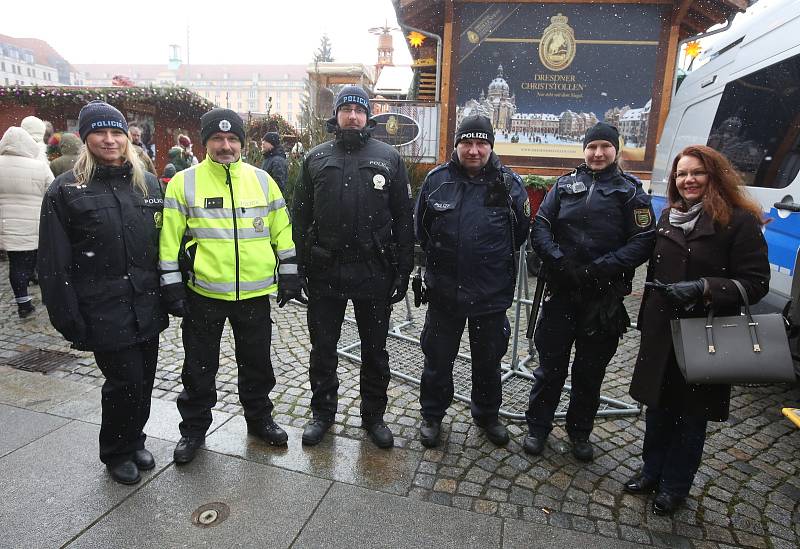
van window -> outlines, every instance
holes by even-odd
[[[800,54],[728,83],[725,87],[707,142],[709,146],[725,154],[741,174],[748,186],[774,188],[784,188],[794,180],[800,169]]]

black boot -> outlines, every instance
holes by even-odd
[[[671,514],[677,510],[681,506],[685,499],[684,497],[671,494],[667,492],[660,491],[656,495],[653,501],[652,508],[654,514],[662,516]]]
[[[305,425],[302,437],[302,444],[308,446],[313,446],[320,443],[325,433],[328,431],[332,424],[332,422],[315,418]]]
[[[138,483],[141,479],[139,470],[134,462],[130,460],[113,465],[109,464],[106,465],[113,480],[121,484],[130,485]]]
[[[546,436],[538,436],[530,434],[524,438],[523,443],[523,448],[526,453],[532,455],[540,455],[544,450],[547,438]]]
[[[281,427],[277,425],[271,417],[266,417],[262,423],[255,424],[248,423],[248,433],[249,433],[260,438],[269,444],[275,446],[286,446],[288,441],[288,435]]]
[[[580,461],[587,462],[593,461],[593,455],[594,453],[592,444],[587,439],[577,438],[571,438],[572,448],[571,450],[574,457]]]
[[[152,470],[155,466],[155,461],[153,455],[149,451],[144,449],[134,451],[133,460],[139,470]]]
[[[487,438],[494,444],[498,446],[504,446],[509,442],[510,438],[506,428],[496,417],[488,420],[480,421],[475,420],[475,424],[483,430]]]
[[[391,431],[382,420],[377,420],[379,421],[362,422],[362,426],[368,433],[370,438],[376,446],[383,449],[387,449],[393,447],[394,443],[393,435]]]
[[[203,445],[205,441],[204,437],[187,437],[183,436],[177,444],[174,450],[173,456],[175,464],[185,464],[191,462],[194,458],[199,448]]]
[[[441,421],[423,419],[420,429],[420,436],[421,442],[425,447],[430,448],[438,446],[440,442],[441,428]]]
[[[623,490],[626,492],[636,494],[648,494],[654,492],[658,485],[658,481],[649,478],[640,473],[639,473],[627,481],[623,485]]]
[[[28,302],[18,303],[18,316],[22,319],[26,318],[35,312],[35,308],[31,299]]]

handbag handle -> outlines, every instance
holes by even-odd
[[[749,305],[749,301],[746,293],[740,282],[732,278],[731,281],[736,287],[742,300],[745,310],[748,326],[748,330],[753,348],[753,352],[761,352],[761,349],[756,328],[759,324],[753,320]],[[709,310],[705,327],[707,339],[708,353],[713,354],[716,352],[713,334],[713,307],[709,307]]]

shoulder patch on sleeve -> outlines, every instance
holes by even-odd
[[[633,212],[635,222],[638,227],[643,228],[649,227],[652,223],[652,218],[651,213],[649,208],[636,208]]]

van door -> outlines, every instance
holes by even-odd
[[[772,221],[765,226],[765,237],[769,246],[769,259],[772,269],[770,304],[780,308],[790,297],[792,277],[795,271],[800,244],[800,110],[800,54],[779,62],[726,83],[706,144],[726,155],[741,175],[751,196],[756,199]]]

